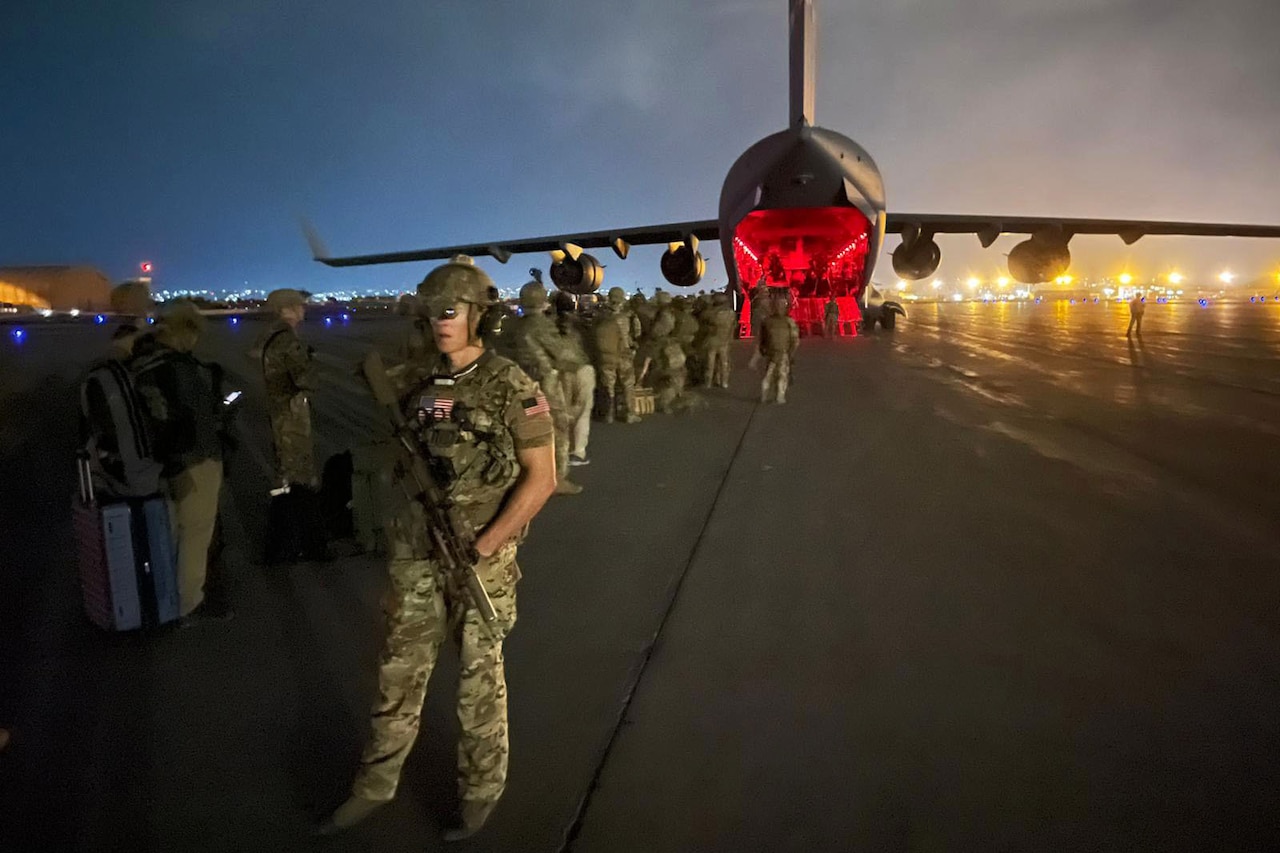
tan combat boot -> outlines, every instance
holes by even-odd
[[[352,795],[342,804],[322,823],[316,829],[316,834],[328,836],[336,834],[361,822],[380,807],[386,804],[390,800],[378,800]]]

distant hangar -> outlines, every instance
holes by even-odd
[[[87,310],[106,310],[109,306],[110,280],[101,271],[89,266],[49,265],[41,266],[0,267],[0,303],[9,303],[16,306],[28,306],[34,309],[49,309],[63,311],[74,309]]]

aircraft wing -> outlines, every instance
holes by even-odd
[[[691,236],[701,240],[716,240],[719,235],[719,225],[716,219],[686,222],[509,240],[344,257],[331,257],[312,229],[304,225],[315,260],[332,267],[343,267],[419,261],[443,260],[459,254],[492,257],[505,264],[513,254],[562,251],[576,258],[576,249],[610,248],[621,258],[625,258],[630,246],[661,244],[688,240]]]
[[[986,248],[999,236],[1004,233],[1031,234],[1041,231],[1057,231],[1067,238],[1077,235],[1118,235],[1128,246],[1147,235],[1280,238],[1280,226],[1156,221],[1011,216],[976,216],[968,215],[889,213],[886,218],[886,232],[891,233],[952,234],[974,233]]]

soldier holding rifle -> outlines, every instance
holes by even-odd
[[[554,431],[549,406],[540,388],[514,363],[485,350],[479,334],[481,318],[490,301],[491,279],[463,255],[431,271],[418,288],[418,307],[430,324],[438,359],[409,364],[389,377],[376,354],[365,361],[365,372],[376,397],[388,408],[403,447],[395,474],[403,500],[389,524],[391,597],[388,638],[380,661],[379,696],[372,713],[372,732],[349,798],[320,829],[327,834],[351,826],[394,797],[401,770],[417,736],[426,687],[439,650],[451,630],[461,653],[457,714],[462,727],[458,752],[459,811],[443,837],[460,841],[482,828],[504,790],[508,763],[508,725],[502,642],[516,620],[517,544],[556,486]]]

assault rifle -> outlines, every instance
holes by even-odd
[[[446,495],[432,472],[429,455],[404,417],[382,362],[380,354],[372,351],[363,361],[363,372],[377,402],[390,412],[396,437],[409,453],[410,497],[418,503],[425,512],[427,529],[437,556],[455,585],[465,589],[487,627],[497,618],[494,607],[475,569],[480,557],[476,548],[476,538],[470,524],[453,501]]]

